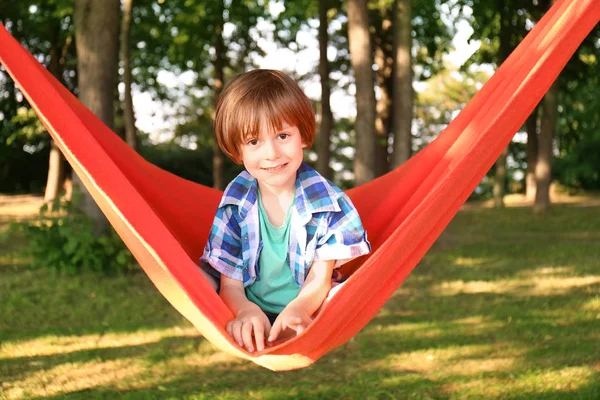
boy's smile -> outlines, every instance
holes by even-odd
[[[288,164],[289,163],[285,163],[277,166],[271,167],[264,167],[260,168],[268,172],[272,172],[273,173],[278,172],[285,168]]]

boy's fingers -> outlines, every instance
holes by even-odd
[[[241,321],[234,320],[231,325],[232,335],[236,342],[240,347],[243,347],[243,341],[241,333]]]
[[[293,329],[294,329],[297,335],[301,334],[305,329],[305,326],[301,324],[297,324],[299,325],[295,325],[295,327],[290,327]]]
[[[264,327],[259,321],[255,321],[253,325],[254,329],[254,336],[256,343],[257,350],[260,351],[264,350],[264,336],[265,332]]]
[[[281,322],[278,320],[276,320],[271,329],[269,334],[268,341],[271,342],[275,341],[279,335],[281,330]]]
[[[272,327],[269,321],[268,320],[264,322],[264,330],[265,336],[268,336],[270,333]],[[272,345],[272,344],[269,339],[270,339],[270,336],[266,338],[265,343],[265,344],[267,347],[271,347]]]
[[[253,326],[251,322],[246,322],[242,327],[242,336],[243,342],[248,352],[253,352],[252,335]]]

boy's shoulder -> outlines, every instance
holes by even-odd
[[[307,210],[312,213],[316,212],[331,211],[336,212],[340,211],[339,199],[347,197],[342,190],[311,167],[304,162],[298,170],[297,181],[297,192],[302,194],[296,198],[296,205],[298,206],[299,197],[301,197]]]
[[[257,183],[255,178],[245,170],[244,170],[239,174],[229,183],[225,189],[219,205],[221,207],[228,205],[234,205],[238,206],[246,200],[254,202],[256,198]]]
[[[325,194],[335,198],[339,197],[339,194],[345,193],[341,189],[332,182],[326,178],[313,168],[306,163],[302,163],[298,170],[297,179],[297,185],[301,186],[308,194],[313,194],[309,192],[318,191],[321,195]]]

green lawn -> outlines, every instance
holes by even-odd
[[[498,210],[475,208],[462,211],[402,287],[395,293],[375,319],[350,342],[328,354],[310,368],[278,374],[217,351],[171,308],[142,273],[127,277],[99,278],[95,276],[61,277],[42,270],[31,270],[16,254],[17,247],[28,244],[15,242],[0,244],[0,399],[303,399],[468,399],[491,398],[516,399],[600,399],[600,206],[556,205],[550,217],[536,217],[526,208]]]

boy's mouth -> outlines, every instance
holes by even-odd
[[[288,164],[289,163],[285,163],[280,165],[272,167],[262,167],[261,169],[267,172],[276,172],[280,171],[285,168]]]

